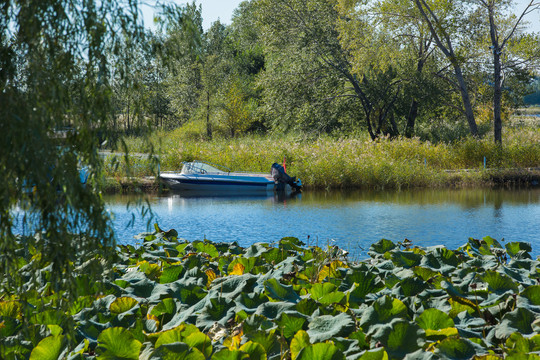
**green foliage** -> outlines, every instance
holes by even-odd
[[[0,140],[4,147],[0,154],[0,180],[2,184],[0,192],[0,268],[2,293],[13,284],[23,287],[29,294],[45,286],[57,295],[50,300],[60,307],[64,304],[63,298],[75,298],[81,295],[74,278],[75,274],[85,272],[91,280],[102,275],[114,251],[114,236],[110,219],[100,193],[100,178],[103,165],[98,150],[112,125],[114,110],[112,100],[113,73],[121,74],[129,65],[128,60],[119,56],[122,41],[127,38],[138,42],[142,37],[142,27],[136,22],[137,2],[129,0],[121,4],[116,1],[105,0],[100,2],[40,0],[21,2],[4,2],[1,8],[0,33],[0,104]],[[37,237],[16,237],[13,230],[17,223],[25,229],[25,235],[38,233]],[[14,252],[21,242],[34,256]],[[86,171],[87,179],[83,184],[79,171],[82,167]],[[24,256],[26,262],[24,270],[16,271]],[[25,212],[19,215],[14,211],[17,207]],[[95,259],[98,251],[102,259]],[[46,277],[42,269],[48,269]]]
[[[243,249],[234,244],[219,244],[208,241],[184,242],[174,230],[165,231],[156,226],[156,231],[139,235],[144,241],[139,249],[127,255],[120,251],[113,271],[101,280],[109,295],[89,294],[78,300],[85,305],[73,306],[73,312],[61,311],[41,299],[54,299],[55,293],[47,286],[24,296],[26,301],[14,290],[8,298],[0,300],[0,357],[5,358],[55,358],[68,354],[70,358],[86,358],[96,354],[101,358],[198,359],[269,359],[287,356],[293,359],[379,359],[416,357],[433,354],[442,358],[462,359],[493,354],[510,358],[533,358],[540,345],[537,323],[539,297],[536,283],[538,262],[525,256],[507,261],[499,254],[506,251],[494,238],[470,239],[461,249],[423,248],[384,240],[372,245],[369,260],[355,263],[326,254],[319,247],[307,247],[295,238],[284,238],[273,248],[266,244],[255,244]],[[405,254],[422,255],[421,265],[410,265]],[[267,255],[274,250],[285,255],[278,261]],[[316,276],[308,279],[306,269],[317,268]],[[528,253],[523,244],[518,251]],[[169,249],[179,251],[170,256]],[[217,264],[236,264],[231,267]],[[78,333],[68,331],[75,327]]]

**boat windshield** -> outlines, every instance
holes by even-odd
[[[183,175],[184,174],[201,174],[214,173],[212,174],[221,173],[226,173],[226,172],[206,163],[197,161],[193,161],[195,162],[188,162],[184,163],[182,170]]]

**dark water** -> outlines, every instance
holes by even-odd
[[[205,196],[185,197],[177,194],[165,196],[151,196],[146,199],[155,215],[155,219],[142,219],[138,214],[126,209],[126,203],[136,204],[136,197],[116,196],[105,198],[114,214],[119,243],[137,244],[133,236],[146,229],[147,223],[158,222],[163,229],[175,228],[181,237],[190,240],[208,239],[216,242],[235,241],[244,246],[257,242],[273,243],[286,236],[294,236],[307,243],[321,246],[336,244],[352,253],[353,258],[363,258],[370,244],[382,238],[400,242],[406,238],[421,246],[444,245],[453,250],[467,242],[468,237],[479,238],[490,235],[498,240],[530,242],[533,246],[533,255],[540,255],[540,189],[512,190],[467,189],[463,190],[432,190],[389,192],[306,192],[294,198],[279,198],[273,195],[264,196],[214,197]],[[134,225],[130,227],[125,226],[134,219]]]

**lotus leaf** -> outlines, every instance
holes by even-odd
[[[21,308],[22,307],[20,303],[16,301],[0,301],[0,316],[3,317],[8,317],[16,319],[16,318],[20,319],[22,317]]]
[[[365,310],[360,322],[360,326],[364,329],[368,328],[373,325],[387,323],[396,318],[401,318],[405,319],[408,318],[408,311],[406,305],[400,300],[389,296],[385,296],[378,299],[372,304],[372,306]]]
[[[425,330],[439,330],[451,327],[454,327],[454,322],[447,314],[442,311],[432,308],[434,309],[427,309],[415,320],[421,328]]]
[[[531,304],[538,306],[540,306],[540,285],[534,285],[526,288],[520,295],[521,296],[529,300]]]
[[[476,314],[476,315],[480,314],[480,310],[477,304],[472,301],[462,297],[456,296],[449,298],[448,300],[452,308],[450,312],[450,317],[454,317],[461,312],[466,311],[470,314]]]
[[[308,325],[308,332],[310,339],[314,342],[324,341],[336,336],[346,336],[355,331],[355,321],[349,314],[341,313],[335,316],[325,315],[314,317]]]
[[[423,256],[410,251],[392,251],[385,254],[386,258],[391,260],[396,266],[407,268],[411,268],[419,265]]]
[[[259,330],[248,333],[245,335],[247,339],[255,343],[262,345],[268,357],[270,357],[275,354],[280,354],[281,350],[281,346],[279,342],[278,338],[275,333],[275,330],[263,331],[264,330]]]
[[[279,242],[279,247],[280,249],[297,251],[301,251],[304,250],[300,247],[304,245],[306,245],[297,238],[293,237],[283,237]]]
[[[251,341],[247,342],[241,346],[239,350],[248,354],[250,360],[266,360],[267,358],[266,353],[262,345]]]
[[[161,284],[165,284],[173,282],[177,280],[181,277],[181,275],[184,270],[183,266],[179,265],[173,265],[168,267],[163,270],[160,277],[159,276],[159,281]]]
[[[304,298],[296,304],[296,309],[302,314],[306,315],[310,315],[314,313],[319,307],[319,306],[313,299],[309,298]]]
[[[302,349],[311,345],[308,333],[307,332],[303,330],[299,330],[294,336],[290,344],[290,348],[292,360],[295,360],[298,355]]]
[[[165,298],[158,303],[150,312],[150,315],[155,316],[158,320],[161,325],[162,326],[170,321],[177,310],[177,305],[175,299],[171,298]]]
[[[470,359],[474,356],[477,356],[488,352],[480,346],[467,339],[459,338],[449,338],[440,342],[434,353],[446,359],[459,360],[466,360]]]
[[[295,303],[299,301],[299,295],[294,291],[292,286],[288,285],[284,285],[274,278],[269,279],[264,282],[265,292],[269,298],[276,300],[295,302]]]
[[[345,297],[345,293],[334,291],[338,288],[336,285],[329,283],[316,283],[311,286],[310,293],[312,298],[317,301],[324,305],[328,305],[334,303],[339,303]]]
[[[501,323],[496,326],[496,330],[495,334],[497,338],[505,338],[509,336],[514,332],[518,332],[522,334],[529,334],[533,333],[532,323],[536,320],[537,316],[532,312],[525,308],[518,308],[513,311],[506,313],[503,317]]]
[[[510,256],[510,257],[514,257],[517,255],[521,252],[523,252],[527,253],[527,258],[530,258],[530,255],[528,253],[532,251],[532,247],[529,243],[521,242],[510,242],[505,245],[507,252]]]
[[[481,277],[483,281],[488,284],[490,290],[496,293],[503,293],[510,290],[511,291],[517,292],[518,288],[511,278],[507,276],[494,271],[488,271]]]
[[[212,357],[213,360],[242,360],[244,359],[249,360],[250,358],[249,354],[240,350],[222,349],[214,354]]]
[[[284,336],[288,339],[294,336],[298,331],[303,330],[306,323],[306,319],[299,315],[293,313],[289,314],[284,312],[282,313],[280,318],[277,322],[279,328],[282,332],[283,336]]]
[[[113,301],[109,307],[111,313],[118,314],[123,313],[130,310],[137,305],[138,305],[138,301],[136,299],[129,297],[121,297]]]
[[[310,345],[302,349],[296,358],[296,359],[301,360],[344,360],[345,357],[341,351],[331,342],[325,343],[318,343]]]
[[[365,351],[359,359],[360,360],[388,360],[389,358],[387,353],[384,348],[380,348],[380,349]]]
[[[337,260],[334,261],[333,261],[329,264],[324,266],[320,271],[318,277],[318,281],[321,282],[328,277],[337,278],[341,277],[341,273],[337,269],[346,267],[348,266],[341,261]]]
[[[417,325],[404,320],[399,320],[392,323],[391,331],[379,338],[389,355],[400,358],[404,357],[407,353],[411,353],[421,348],[425,340],[425,335],[423,330]]]
[[[428,284],[424,281],[415,277],[409,277],[402,280],[397,286],[402,292],[405,297],[416,296],[421,292],[428,288]]]
[[[231,275],[241,275],[244,273],[248,273],[252,270],[255,265],[257,261],[257,258],[236,257],[228,266],[227,272]],[[236,265],[240,265],[244,268],[240,274],[240,267]],[[235,269],[236,268],[237,273],[233,273]]]
[[[198,252],[205,253],[210,256],[214,258],[219,257],[219,253],[215,246],[213,244],[206,242],[199,241],[195,241],[191,243],[193,244],[192,245]]]
[[[386,239],[382,239],[377,242],[371,245],[369,250],[380,254],[383,254],[394,249],[397,246],[391,241]]]
[[[269,319],[278,319],[279,315],[286,311],[293,310],[296,305],[290,302],[266,302],[258,306],[255,314],[262,315]]]
[[[101,359],[116,359],[120,358],[125,359],[132,359],[136,360],[139,359],[139,355],[142,343],[136,340],[128,330],[118,327],[112,327],[114,328],[109,328],[102,331],[98,338],[98,347],[96,348],[96,352]]]
[[[179,359],[186,360],[206,360],[205,356],[199,351],[196,349],[192,348],[187,344],[179,342],[164,344],[159,347],[153,351],[149,359],[150,360],[175,360]]]
[[[57,360],[60,356],[61,352],[63,351],[64,337],[62,334],[57,336],[51,336],[47,337],[40,341],[36,347],[32,351],[30,355],[30,360]]]

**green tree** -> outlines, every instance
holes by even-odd
[[[493,68],[492,72],[493,90],[493,109],[494,141],[499,144],[502,143],[502,127],[501,106],[503,91],[503,85],[504,79],[503,74],[504,70],[511,71],[513,66],[520,68],[527,67],[540,59],[540,37],[535,35],[522,33],[519,28],[522,24],[525,15],[535,10],[540,9],[540,1],[534,0],[530,0],[521,14],[517,17],[513,15],[509,17],[504,15],[508,9],[512,8],[513,2],[497,0],[477,0],[487,19],[490,43],[489,49],[491,50]]]
[[[0,270],[2,276],[0,286],[4,287],[9,282],[23,286],[29,291],[41,268],[50,265],[52,270],[50,280],[52,290],[69,289],[65,296],[74,296],[73,271],[77,267],[89,275],[103,276],[100,263],[93,260],[96,250],[106,255],[114,248],[115,240],[110,218],[101,196],[99,182],[103,162],[98,155],[99,139],[105,137],[114,117],[111,81],[113,64],[108,54],[118,54],[121,47],[120,40],[126,33],[135,38],[142,37],[142,29],[137,23],[137,2],[130,0],[124,3],[108,0],[96,2],[57,0],[37,0],[20,2],[4,2],[0,8],[0,132],[2,147],[0,154]],[[16,225],[23,221],[26,233],[38,233],[35,244],[25,247],[39,254],[27,267],[29,278],[24,278],[14,271],[21,258],[14,252],[17,242],[29,240],[17,235]],[[86,185],[80,182],[78,166],[84,166],[89,175]],[[16,209],[25,211],[23,216]]]
[[[468,123],[471,135],[477,137],[479,134],[470,93],[463,70],[463,66],[468,60],[467,46],[457,46],[460,40],[469,35],[462,31],[466,28],[466,19],[464,15],[464,8],[465,4],[453,1],[433,2],[425,0],[414,0],[415,3],[421,15],[428,25],[429,29],[438,48],[448,60],[453,70],[455,79],[455,84],[461,96],[463,112]],[[467,41],[461,41],[462,45]]]

